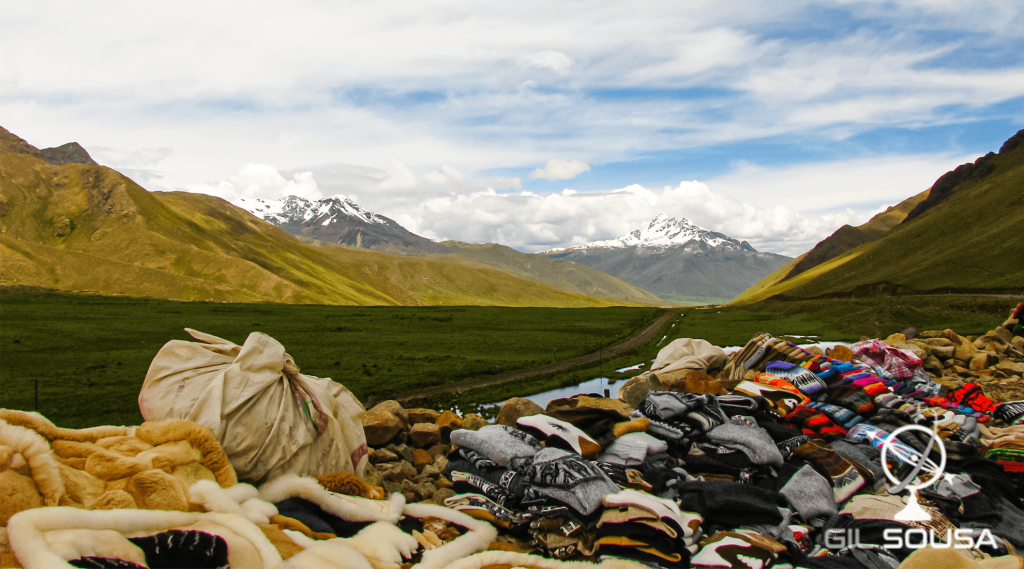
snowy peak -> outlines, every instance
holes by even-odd
[[[389,219],[364,209],[350,199],[344,196],[336,196],[312,201],[293,195],[280,200],[268,200],[256,198],[240,198],[232,203],[264,220],[279,226],[290,223],[302,224],[306,222],[317,223],[326,227],[337,221],[353,218],[364,222],[387,225]]]
[[[600,248],[624,248],[628,247],[663,248],[699,243],[703,243],[711,247],[734,247],[754,251],[746,242],[741,242],[716,232],[697,226],[685,218],[677,219],[662,212],[649,222],[646,228],[637,229],[617,239],[598,241],[566,249],[553,249],[542,253]]]

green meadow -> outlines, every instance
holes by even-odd
[[[74,428],[111,424],[138,424],[141,420],[136,401],[150,361],[169,339],[190,340],[183,329],[189,327],[241,344],[249,333],[260,330],[281,342],[306,374],[335,379],[353,391],[360,400],[393,398],[423,387],[453,383],[579,356],[622,341],[662,313],[658,308],[353,307],[347,306],[203,303],[68,294],[9,288],[0,290],[0,407],[39,411],[60,426]],[[688,309],[655,339],[626,356],[606,359],[598,365],[422,402],[430,407],[470,410],[481,404],[575,384],[598,376],[625,379],[639,372],[613,372],[651,359],[674,338],[703,338],[719,346],[741,345],[758,332],[818,337],[823,340],[856,341],[863,336],[882,337],[914,325],[919,330],[952,328],[963,334],[981,334],[1002,322],[1020,299],[958,296],[922,296],[765,303],[737,308]]]

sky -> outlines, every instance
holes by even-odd
[[[124,173],[151,191],[198,191],[227,199],[346,196],[428,238],[501,243],[529,252],[619,237],[663,212],[751,243],[756,249],[796,256],[846,223],[859,225],[881,210],[928,188],[944,172],[994,150],[1024,125],[1024,4],[1014,0],[799,1],[463,2],[426,0],[381,2],[179,2],[0,0],[0,124],[40,148],[78,141],[97,161]]]

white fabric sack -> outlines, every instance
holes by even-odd
[[[317,476],[342,471],[350,472],[362,477],[367,463],[368,450],[361,420],[364,407],[347,388],[331,380],[303,375],[279,342],[262,333],[251,333],[242,346],[195,330],[185,329],[197,342],[171,340],[159,351],[150,366],[139,396],[140,410],[145,420],[186,419],[209,427],[218,439],[236,471],[240,481],[261,484],[287,474]]]
[[[675,340],[660,351],[651,367],[651,372],[666,372],[684,369],[692,369],[702,371],[706,371],[711,368],[721,367],[727,358],[724,350],[701,339],[681,338]]]

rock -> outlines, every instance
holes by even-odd
[[[382,464],[377,466],[378,471],[385,482],[400,483],[405,480],[412,480],[417,474],[416,470],[411,463],[404,460],[396,463]]]
[[[884,340],[885,343],[893,347],[897,347],[897,345],[906,343],[907,339],[905,335],[901,333],[897,333],[891,335]]]
[[[442,475],[437,479],[436,485],[440,488],[452,488],[453,484],[446,476]]]
[[[410,462],[413,462],[413,449],[406,444],[389,444],[386,448],[397,455],[403,460]]]
[[[947,391],[951,391],[960,387],[965,383],[957,376],[948,376],[944,375],[935,378],[935,382],[944,387],[948,388]]]
[[[838,345],[825,351],[826,355],[830,358],[846,362],[852,361],[854,357],[852,350],[848,346],[842,345]]]
[[[929,371],[936,373],[940,373],[943,369],[942,362],[937,358],[933,356],[929,356],[924,359],[924,368]]]
[[[1024,337],[1020,336],[1014,336],[1010,343],[1012,347],[1013,347],[1019,352],[1024,353]]]
[[[440,488],[431,496],[431,501],[439,505],[444,505],[446,499],[456,495],[454,491],[449,488]],[[437,533],[438,537],[447,542],[456,539],[460,535],[456,529],[452,527],[448,527],[441,531],[446,532],[443,536],[441,533]]]
[[[369,462],[373,464],[397,462],[400,458],[397,454],[385,448],[379,449],[371,449],[369,456]]]
[[[451,431],[457,429],[462,428],[463,424],[463,420],[455,413],[451,411],[445,411],[439,415],[435,422],[442,437],[446,439],[450,436]]]
[[[531,416],[544,413],[544,409],[532,401],[519,397],[514,397],[505,402],[500,409],[497,419],[497,423],[511,427],[516,427],[518,419],[522,417]]]
[[[433,423],[418,423],[413,425],[409,432],[409,438],[413,445],[418,448],[426,448],[439,443],[441,440],[441,432],[439,426]]]
[[[928,345],[933,346],[940,346],[944,347],[953,346],[953,342],[948,338],[943,336],[943,337],[934,338],[926,339],[925,341]]]
[[[372,486],[381,487],[383,482],[383,479],[375,465],[369,463],[365,468],[363,479]]]
[[[657,378],[665,390],[698,394],[725,395],[727,391],[718,380],[703,372],[696,370],[679,370],[662,374],[651,373],[651,377]]]
[[[930,356],[930,352],[924,349],[917,344],[907,342],[909,343],[899,344],[893,347],[903,350],[909,351],[922,360]]]
[[[1005,343],[1010,343],[1014,336],[1012,331],[1003,326],[998,326],[994,331],[997,336]]]
[[[436,458],[433,464],[437,468],[439,472],[444,472],[448,463],[447,456],[441,455]]]
[[[1014,362],[1007,360],[995,364],[996,369],[1001,370],[1010,374],[1024,374],[1024,363]]]
[[[402,420],[403,424],[409,425],[408,413],[401,405],[401,404],[394,400],[388,400],[380,403],[373,407],[370,411],[378,410],[379,411],[385,411],[391,413]]]
[[[431,446],[426,451],[432,458],[432,460],[436,460],[437,457],[447,455],[451,449],[451,445],[441,443]]]
[[[955,347],[955,358],[964,361],[969,361],[977,351],[977,349],[973,343],[964,340]]]
[[[384,481],[382,485],[385,490],[386,494],[390,495],[395,493],[402,494],[400,483],[389,481]]]
[[[463,417],[462,424],[462,428],[475,431],[488,424],[486,419],[485,419],[479,414],[472,413],[466,415]]]
[[[957,346],[966,341],[954,331],[951,329],[947,329],[943,331],[944,337],[950,340],[953,344],[953,345]]]
[[[993,354],[986,352],[979,352],[972,357],[969,363],[969,369],[975,371],[985,369],[999,362],[998,357]]]
[[[433,484],[428,482],[416,483],[410,480],[403,480],[401,483],[401,492],[406,499],[407,503],[419,502],[432,497],[433,493],[437,491],[437,487]]]
[[[918,338],[925,339],[939,338],[945,336],[944,331],[931,330],[929,331],[919,332],[917,335]]]
[[[586,414],[591,411],[602,413],[609,411],[616,413],[624,420],[628,420],[630,413],[635,409],[621,400],[601,397],[593,397],[585,395],[578,395],[570,398],[555,399],[547,405],[545,412],[552,415],[560,411],[573,410],[575,414],[582,413]]]
[[[931,351],[933,356],[937,357],[941,359],[949,359],[954,357],[955,353],[955,347],[951,345],[947,346],[941,346],[933,345]]]
[[[427,451],[420,449],[414,449],[413,454],[413,466],[419,469],[428,465],[432,465],[434,460]]]
[[[909,340],[915,338],[917,334],[917,329],[911,326],[905,329],[902,333],[908,341]]]
[[[433,480],[437,480],[441,475],[441,471],[433,464],[426,464],[420,472],[420,477],[427,477]]]
[[[378,447],[385,445],[401,431],[403,426],[402,420],[397,416],[390,412],[383,410],[379,410],[375,407],[363,415],[362,422],[368,446]]]
[[[651,390],[664,390],[663,386],[656,376],[647,376],[641,375],[630,379],[621,387],[618,393],[617,398],[633,408],[637,408]]]
[[[435,410],[419,408],[414,409],[410,409],[407,411],[408,415],[408,420],[410,424],[427,423],[434,423],[442,413]]]

